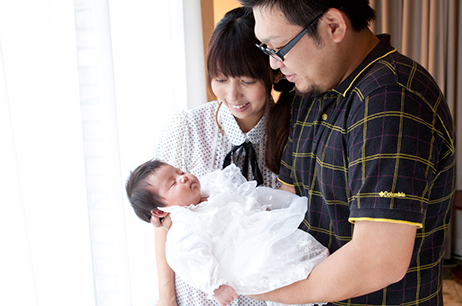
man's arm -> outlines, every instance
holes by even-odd
[[[293,186],[282,183],[282,184],[279,189],[282,190],[287,191],[293,194],[295,194],[295,190]]]
[[[335,252],[313,269],[307,279],[262,295],[251,296],[256,299],[274,301],[289,304],[296,304],[322,302],[334,302],[367,294],[381,289],[402,279],[406,273],[411,260],[417,226],[387,222],[363,221],[356,221],[352,240]]]

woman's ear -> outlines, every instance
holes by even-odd
[[[156,217],[159,218],[163,218],[167,216],[169,214],[166,212],[162,211],[158,209],[154,209],[156,210],[151,210],[151,214]]]

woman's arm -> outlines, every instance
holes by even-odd
[[[164,227],[167,223],[171,224],[170,218],[166,217],[162,222],[157,218],[153,216],[151,222],[155,228],[155,245],[157,272],[158,276],[159,300],[156,306],[176,306],[175,276],[174,272],[167,263],[165,255],[165,247],[167,231]],[[187,115],[186,111],[179,111],[173,115],[164,127],[157,147],[156,158],[181,169],[186,170],[183,161],[183,148],[182,144],[186,135],[185,130]]]
[[[176,306],[175,287],[175,275],[173,271],[167,263],[165,253],[165,245],[167,232],[162,226],[155,229],[155,246],[156,260],[158,279],[159,296],[159,300],[156,306]]]

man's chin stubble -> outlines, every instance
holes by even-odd
[[[295,88],[297,95],[303,96],[301,97],[303,98],[312,97],[320,95],[322,93],[320,89],[317,86],[313,85],[306,90],[303,91],[299,90],[296,86]]]

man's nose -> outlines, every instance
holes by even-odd
[[[270,64],[271,68],[274,70],[280,69],[280,68],[284,66],[284,63],[277,60],[271,56],[269,56]]]

